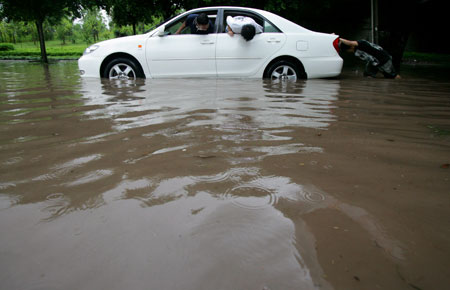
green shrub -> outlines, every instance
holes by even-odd
[[[51,47],[47,48],[47,55],[50,56],[76,56],[80,57],[83,53],[84,48],[72,47],[66,47],[68,48],[62,47]],[[1,57],[12,56],[40,56],[41,54],[40,49],[38,48],[21,48],[14,51],[0,51],[0,55]]]
[[[9,51],[14,50],[14,45],[10,43],[0,43],[0,51]]]

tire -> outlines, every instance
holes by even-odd
[[[105,69],[103,73],[103,78],[113,79],[117,79],[134,80],[137,78],[145,78],[144,74],[138,65],[132,60],[128,58],[117,58],[109,62]]]
[[[277,81],[297,81],[298,79],[305,78],[305,73],[300,71],[299,70],[298,66],[291,62],[287,60],[282,60],[274,62],[269,68],[263,78],[265,78]]]

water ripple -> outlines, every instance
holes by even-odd
[[[72,182],[66,183],[65,185],[71,187],[69,186],[74,186],[83,185],[89,183],[95,182],[99,180],[110,176],[113,175],[114,171],[110,170],[97,170],[93,172],[91,172],[80,178]]]
[[[230,199],[233,204],[239,207],[252,210],[257,209],[261,209],[266,208],[273,205],[277,203],[278,199],[278,195],[273,192],[267,188],[260,186],[241,185],[233,188],[226,192],[223,197],[227,199]]]
[[[238,168],[232,168],[229,170],[215,175],[195,176],[191,176],[190,178],[197,182],[216,183],[228,181],[238,182],[242,180],[244,176],[249,176],[254,177],[259,175],[259,169],[255,167],[240,167]]]

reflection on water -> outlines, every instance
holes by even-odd
[[[170,79],[109,82],[105,80],[79,79],[74,63],[61,63],[45,67],[33,64],[6,62],[0,64],[0,218],[0,259],[2,284],[9,289],[262,289],[334,289],[325,273],[326,265],[320,260],[315,237],[303,217],[326,210],[338,211],[358,226],[393,261],[405,260],[405,244],[392,237],[368,207],[339,198],[337,193],[321,190],[336,173],[346,171],[334,160],[322,160],[320,156],[357,137],[361,126],[374,132],[386,125],[388,134],[396,133],[396,139],[420,141],[423,134],[418,127],[408,129],[395,119],[420,115],[417,105],[424,101],[421,93],[402,95],[405,84],[380,82],[347,84],[345,80],[311,80],[294,83],[275,83],[259,80],[223,79]],[[436,94],[426,114],[434,116],[441,114],[442,99]],[[431,122],[443,129],[447,124],[436,118]],[[341,134],[342,128],[358,133],[349,137]],[[355,158],[352,151],[345,158]],[[332,138],[325,138],[324,134],[334,134]]]
[[[223,131],[266,129],[277,128],[281,126],[296,126],[318,128],[323,128],[334,119],[329,111],[332,106],[332,101],[336,99],[339,88],[338,82],[331,80],[313,80],[301,83],[284,84],[273,84],[256,80],[206,80],[202,79],[166,80],[142,80],[130,83],[104,81],[100,84],[98,80],[82,80],[83,90],[87,106],[101,106],[97,109],[90,110],[87,114],[93,118],[112,118],[116,131],[170,122],[177,120],[189,118],[183,122],[185,126],[211,126]]]

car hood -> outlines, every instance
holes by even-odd
[[[146,34],[141,34],[143,35],[137,35],[121,37],[116,38],[103,41],[96,43],[96,45],[103,46],[107,45],[109,46],[114,45],[119,43],[123,44],[124,43],[130,43],[138,41],[141,41],[146,38]]]

